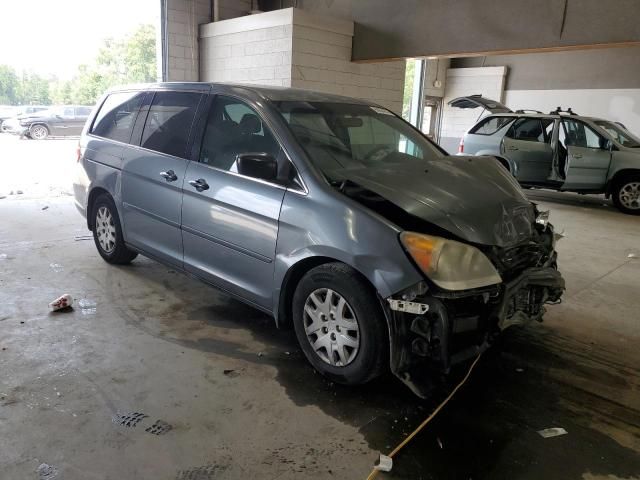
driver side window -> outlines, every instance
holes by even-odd
[[[219,169],[237,173],[236,158],[238,154],[247,153],[266,153],[277,159],[280,149],[280,145],[255,111],[242,101],[229,97],[217,96],[212,103],[200,151],[200,162]]]
[[[367,115],[353,118],[358,121],[350,121],[349,117],[345,117],[344,123],[347,125],[348,135],[353,158],[361,160],[375,157],[376,152],[380,151],[405,153],[418,158],[423,158],[421,149],[419,147],[385,123],[381,121],[376,117]]]

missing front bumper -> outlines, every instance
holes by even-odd
[[[384,303],[389,326],[391,350],[391,371],[422,398],[428,397],[434,386],[434,380],[438,375],[447,374],[452,366],[469,360],[488,348],[501,330],[513,325],[543,320],[544,304],[559,301],[564,289],[564,279],[554,267],[529,268],[515,279],[494,289],[424,294],[412,300],[410,308],[390,308],[404,305],[395,301]],[[419,314],[416,305],[422,305]]]

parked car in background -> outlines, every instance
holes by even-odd
[[[607,198],[611,197],[615,206],[624,213],[640,216],[640,138],[630,132],[620,123],[598,118],[577,115],[570,110],[566,111],[557,110],[548,114],[525,111],[513,111],[498,102],[476,95],[454,99],[448,103],[452,106],[462,108],[483,108],[491,113],[480,120],[462,137],[458,154],[495,156],[523,186],[548,188],[560,191],[569,191],[581,193],[604,193]]]
[[[0,108],[0,132],[5,132],[12,131],[20,128],[19,121],[19,117],[41,111],[46,110],[51,107],[43,106],[35,106],[32,105],[28,106],[6,106]],[[4,125],[6,121],[8,124]]]
[[[74,191],[76,207],[86,218],[99,254],[110,264],[127,264],[140,253],[197,277],[275,318],[277,326],[292,325],[305,356],[320,373],[345,385],[364,383],[389,369],[421,396],[425,396],[435,375],[448,371],[452,365],[471,359],[487,348],[500,331],[511,325],[542,320],[545,304],[559,301],[565,284],[557,269],[554,232],[547,215],[526,198],[516,181],[493,158],[452,157],[391,111],[363,100],[293,89],[194,83],[169,83],[114,90],[102,99],[80,138]]]
[[[45,139],[50,136],[79,136],[84,125],[93,107],[87,106],[64,105],[66,106],[55,106],[43,111],[40,111],[18,117],[18,122],[19,126],[14,133],[20,134],[32,139],[41,140]]]

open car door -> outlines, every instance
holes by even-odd
[[[465,96],[456,98],[448,102],[448,105],[458,108],[467,109],[482,108],[492,113],[512,113],[512,110],[507,107],[500,102],[483,97],[479,94],[475,95]]]

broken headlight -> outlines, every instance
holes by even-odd
[[[501,277],[488,258],[478,249],[470,245],[447,239],[413,232],[402,232],[400,236],[401,242],[410,255],[427,277],[440,287],[447,290],[463,290],[482,287],[502,283]]]

